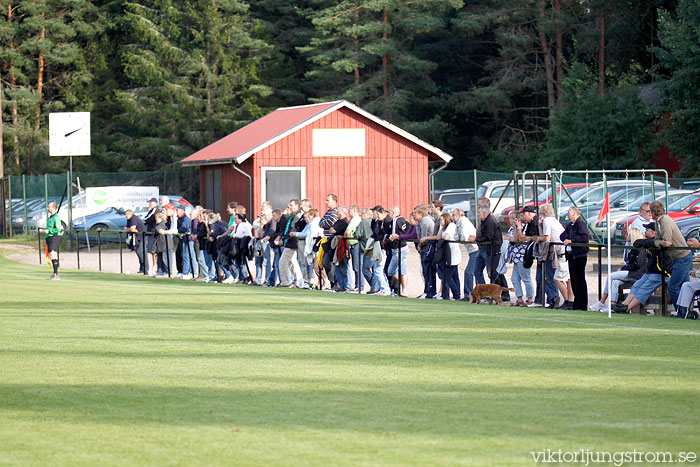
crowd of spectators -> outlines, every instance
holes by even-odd
[[[142,220],[127,210],[127,231],[132,234],[129,243],[138,256],[142,273],[158,277],[170,277],[207,282],[237,283],[271,287],[291,287],[398,296],[406,296],[409,277],[405,266],[410,248],[415,247],[420,256],[423,293],[417,298],[444,300],[467,300],[475,284],[493,283],[507,287],[506,266],[511,263],[510,281],[515,290],[515,301],[506,290],[501,298],[512,306],[607,311],[607,299],[616,312],[629,312],[644,304],[661,283],[661,277],[667,277],[668,291],[679,317],[692,317],[691,301],[700,283],[689,279],[693,256],[689,250],[668,247],[700,247],[696,239],[686,242],[672,219],[666,216],[661,202],[644,203],[628,231],[629,249],[625,250],[624,267],[611,275],[611,288],[606,287],[601,300],[589,306],[586,276],[589,236],[588,227],[578,207],[569,207],[566,227],[558,220],[551,205],[529,206],[510,214],[510,228],[504,236],[490,209],[488,197],[477,201],[478,226],[474,225],[460,208],[446,214],[439,200],[417,206],[405,219],[398,206],[365,208],[339,205],[336,194],[328,194],[323,213],[308,200],[291,199],[284,210],[274,209],[268,201],[262,203],[259,216],[250,221],[245,207],[235,202],[227,203],[228,225],[224,224],[219,214],[198,206],[190,209],[172,204],[166,197],[149,200],[149,210]],[[624,301],[618,301],[618,285],[631,280],[636,281]],[[463,251],[466,255],[466,268],[460,273]]]

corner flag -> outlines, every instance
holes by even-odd
[[[610,206],[610,194],[611,193],[607,192],[602,206],[599,214],[597,222],[600,223],[606,216],[609,212]]]

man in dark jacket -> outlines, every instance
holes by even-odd
[[[139,268],[138,273],[140,274],[145,272],[149,269],[147,264],[148,262],[147,255],[145,255],[146,242],[144,242],[144,232],[146,232],[146,228],[145,224],[140,217],[134,215],[134,211],[130,209],[124,212],[127,220],[126,226],[127,238],[127,243],[130,249],[135,252],[139,261]]]
[[[179,242],[177,247],[180,252],[182,259],[182,273],[175,277],[187,280],[196,279],[198,272],[198,266],[196,260],[194,245],[190,237],[192,233],[192,224],[191,219],[186,212],[184,206],[178,205],[176,209],[177,215],[177,231],[180,235]]]
[[[478,214],[480,221],[480,230],[475,240],[479,243],[491,242],[490,244],[479,246],[485,250],[486,260],[486,269],[491,284],[502,282],[498,280],[498,266],[500,258],[500,250],[502,243],[502,234],[497,222],[488,207],[482,204],[478,208]],[[510,299],[508,292],[503,292],[502,297],[505,302]],[[508,284],[499,283],[503,286]]]
[[[570,244],[587,244],[589,241],[589,232],[587,224],[578,207],[573,206],[568,209],[568,216],[571,222],[560,236],[561,241],[566,245],[566,254],[570,272],[572,290],[574,294],[574,301],[572,309],[586,311],[588,307],[588,296],[587,285],[585,275],[585,270],[589,248],[588,246],[573,246]]]
[[[149,210],[144,217],[144,223],[146,227],[147,239],[146,248],[149,253],[152,249],[152,247],[155,236],[155,226],[157,222],[155,218],[156,214],[160,212],[157,198],[151,198],[149,201]],[[166,268],[163,263],[161,255],[158,255],[158,273],[166,273]]]
[[[401,293],[405,296],[407,288],[407,280],[406,261],[409,251],[406,241],[402,241],[398,238],[406,233],[409,230],[410,224],[405,218],[400,215],[400,208],[397,206],[393,206],[389,209],[392,219],[388,241],[388,247],[391,248],[392,254],[391,262],[388,268],[388,274],[392,279],[391,283],[398,285],[400,279]],[[396,287],[394,293],[399,294],[398,287]]]

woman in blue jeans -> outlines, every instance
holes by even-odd
[[[514,245],[513,243],[524,241],[523,226],[521,219],[521,213],[512,211],[509,216],[510,218],[510,227],[507,233],[507,239],[512,242],[509,248],[509,260],[513,265],[511,280],[516,291],[517,300],[510,306],[516,306],[525,307],[529,304],[533,303],[534,297],[534,290],[532,282],[530,269],[524,267],[524,257],[527,246],[523,244]],[[528,300],[523,300],[524,296],[523,291],[523,284],[525,288],[525,294]]]

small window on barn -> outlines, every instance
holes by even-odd
[[[365,129],[314,129],[312,133],[312,153],[313,157],[363,157],[366,155],[365,134]]]

